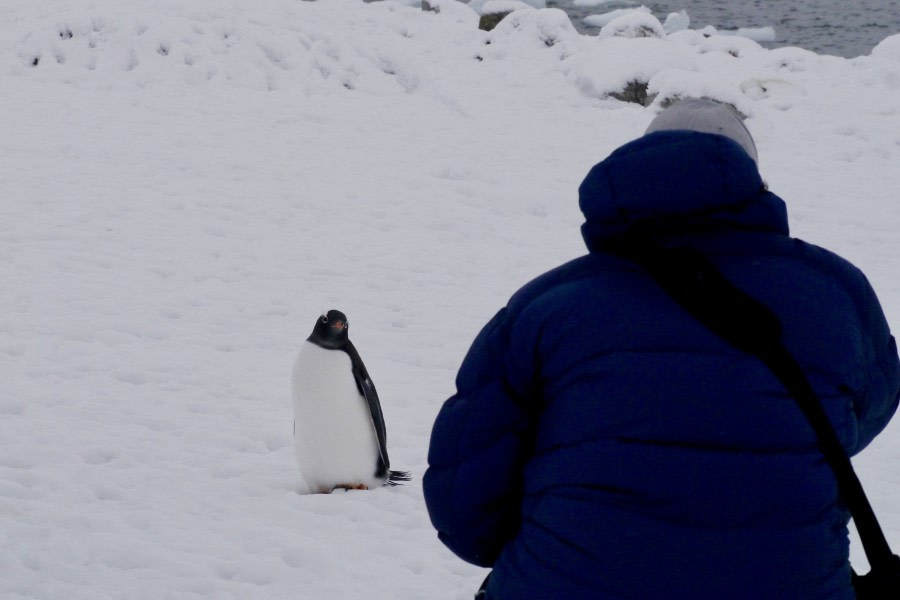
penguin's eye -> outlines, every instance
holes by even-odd
[[[321,322],[323,323],[327,323],[328,321],[328,319],[326,315],[322,315],[321,318]]]

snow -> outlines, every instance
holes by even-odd
[[[546,8],[546,0],[470,0],[467,5],[480,15],[495,14],[515,11],[530,7],[541,9]]]
[[[663,23],[663,27],[666,33],[674,33],[678,31],[682,31],[688,29],[690,25],[690,18],[686,10],[682,10],[676,13],[669,13]]]
[[[900,280],[896,276],[900,221],[900,35],[887,38],[869,55],[850,60],[789,48],[766,50],[753,40],[684,30],[653,38],[580,36],[557,9],[519,10],[490,33],[477,30],[478,15],[463,4],[441,0],[439,13],[396,2],[181,0],[48,0],[7,6],[0,27],[0,305],[0,568],[0,596],[5,599],[470,598],[485,573],[456,559],[436,540],[420,492],[431,425],[476,332],[522,283],[583,251],[575,191],[590,167],[619,145],[641,134],[662,102],[678,95],[710,95],[737,105],[756,139],[764,178],[787,201],[794,234],[846,256],[868,273],[894,331],[900,331]],[[292,448],[291,363],[317,315],[327,308],[342,309],[353,323],[353,337],[382,398],[393,468],[412,470],[413,481],[399,488],[305,496]],[[900,544],[900,427],[897,420],[854,462],[895,550]],[[608,93],[637,78],[657,97],[650,108],[609,99]],[[861,549],[854,541],[852,559],[865,571]]]
[[[636,10],[625,14],[621,14],[604,25],[598,35],[599,40],[613,37],[620,38],[665,37],[666,33],[662,24],[651,14],[640,10]]]
[[[607,32],[601,31],[599,37],[614,36],[621,36],[623,28],[632,31],[639,27],[645,31],[641,36],[657,35],[658,31],[655,24],[649,30],[647,23],[658,22],[651,9],[643,5],[636,6],[632,3],[626,3],[625,7],[586,16],[582,20],[587,27],[604,28]],[[740,27],[736,29],[720,30],[710,24],[698,31],[707,37],[722,36],[737,36],[761,43],[774,42],[778,39],[773,26],[753,27]],[[675,13],[668,14],[661,28],[665,33],[673,33],[685,30],[690,26],[690,17],[685,9]],[[616,2],[615,6],[619,6],[617,0],[575,0],[576,5],[591,8],[601,7]],[[609,31],[616,27],[621,31]]]
[[[718,29],[712,26],[706,26],[699,31],[709,36],[718,35],[733,35],[746,38],[758,42],[774,42],[777,38],[774,27],[768,26],[753,28],[749,28],[743,27],[732,30]]]
[[[579,7],[596,8],[602,6],[611,4],[618,5],[635,5],[635,2],[628,0],[572,0],[572,5]]]
[[[583,18],[584,25],[601,28],[618,19],[643,14],[650,16],[652,11],[647,7],[642,5],[634,8],[620,8],[599,14],[590,15]]]

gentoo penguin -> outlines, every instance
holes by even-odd
[[[299,350],[292,372],[292,392],[295,417],[294,430],[295,451],[300,471],[311,492],[328,494],[335,489],[367,489],[385,484],[395,485],[410,478],[407,472],[391,471],[386,445],[386,430],[379,400],[373,383],[357,351],[348,336],[348,319],[339,310],[330,310],[318,318],[312,333]]]

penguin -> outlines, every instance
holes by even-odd
[[[346,316],[338,310],[329,310],[318,318],[311,334],[301,346],[292,369],[292,393],[294,412],[294,438],[296,458],[302,475],[310,491],[316,493],[329,493],[336,489],[368,489],[384,485],[396,485],[411,478],[408,472],[391,470],[386,445],[386,429],[379,399],[373,383],[359,354],[349,338],[349,324]]]

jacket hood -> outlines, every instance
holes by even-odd
[[[598,250],[614,238],[637,233],[659,236],[728,229],[766,231],[787,235],[789,231],[785,203],[776,195],[766,190],[754,160],[734,141],[722,135],[682,130],[652,132],[617,149],[607,158],[593,167],[579,188],[579,205],[586,219],[581,231],[590,252]]]

